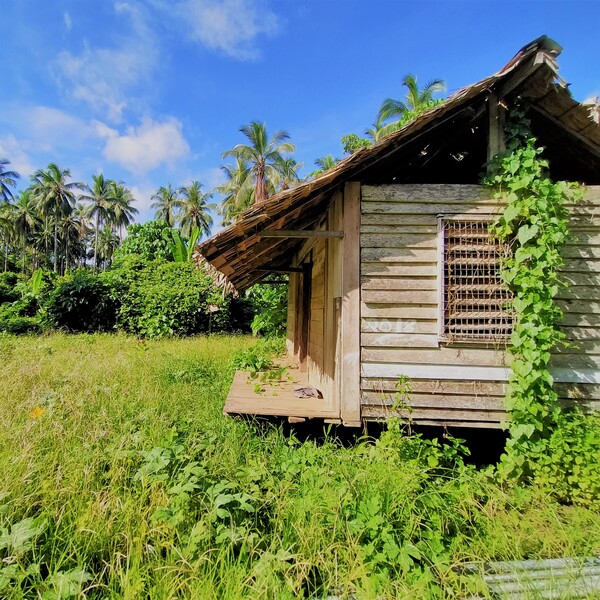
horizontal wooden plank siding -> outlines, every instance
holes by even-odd
[[[410,417],[417,422],[451,425],[496,426],[505,418],[504,403],[509,366],[504,345],[444,344],[439,341],[439,313],[438,216],[457,214],[483,217],[500,213],[504,204],[479,185],[386,185],[363,186],[361,209],[361,397],[363,418],[386,418],[398,398],[396,387],[401,375],[409,377],[411,410]],[[559,303],[565,311],[564,330],[573,347],[559,349],[553,359],[553,371],[562,403],[580,403],[586,410],[600,408],[600,188],[591,188],[587,192],[585,201],[572,206],[571,237],[565,251],[564,279],[570,287],[559,292]]]

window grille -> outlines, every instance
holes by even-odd
[[[444,277],[443,284],[443,319],[442,338],[446,341],[467,341],[500,342],[507,340],[512,330],[513,316],[511,305],[512,295],[501,279],[500,270],[501,261],[509,251],[509,246],[498,241],[488,231],[489,221],[443,218],[441,222],[442,228]]]

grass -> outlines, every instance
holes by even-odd
[[[443,446],[404,436],[393,428],[378,440],[342,447],[331,435],[320,441],[300,442],[275,427],[223,417],[222,407],[233,373],[233,354],[251,345],[250,338],[217,336],[144,342],[118,335],[52,335],[41,337],[0,337],[0,593],[2,598],[273,598],[324,597],[393,598],[457,597],[478,589],[479,583],[458,574],[454,567],[468,561],[600,555],[600,521],[593,509],[559,505],[540,492],[524,488],[502,489],[483,473],[462,464],[452,445]]]

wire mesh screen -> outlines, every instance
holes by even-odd
[[[508,246],[497,241],[489,234],[487,221],[443,220],[444,258],[444,338],[450,341],[502,341],[507,339],[512,331],[513,317],[511,306],[512,295],[500,278],[500,263],[509,251]]]

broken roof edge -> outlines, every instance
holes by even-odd
[[[200,244],[198,250],[213,267],[227,275],[227,280],[237,289],[246,287],[251,278],[247,277],[248,268],[238,277],[223,254],[235,251],[235,263],[243,257],[251,261],[251,249],[236,247],[245,245],[244,241],[302,206],[300,202],[312,198],[329,196],[343,182],[360,173],[397,150],[404,141],[435,124],[443,117],[456,109],[461,110],[468,102],[493,89],[499,82],[509,80],[520,68],[524,68],[527,78],[529,70],[545,66],[550,69],[554,77],[558,79],[558,67],[554,59],[562,52],[562,47],[549,37],[541,36],[520,49],[514,57],[496,73],[473,84],[462,87],[438,105],[424,112],[403,127],[372,146],[364,148],[345,158],[332,168],[317,177],[253,205],[241,214],[237,222]],[[254,269],[259,268],[269,260],[264,258],[255,262]]]

